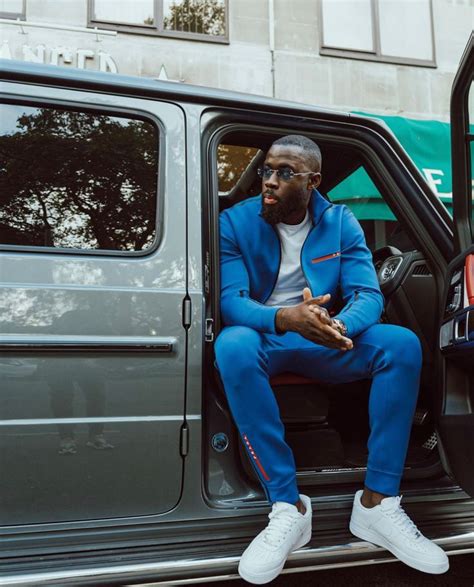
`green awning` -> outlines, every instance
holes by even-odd
[[[450,127],[448,123],[431,120],[417,120],[394,116],[381,116],[360,112],[354,114],[364,115],[382,119],[390,128],[421,172],[430,186],[451,213],[452,193]],[[377,189],[364,169],[360,168],[352,174],[327,194],[333,202],[348,203],[359,220],[395,220],[394,216],[383,200]]]
[[[359,168],[328,193],[330,198],[334,203],[345,204],[349,205],[358,220],[396,220],[390,209],[385,203],[379,192],[367,173],[364,168]]]

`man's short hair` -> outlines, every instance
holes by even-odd
[[[307,157],[309,167],[316,172],[321,171],[322,159],[320,148],[314,141],[302,135],[286,135],[273,142],[272,146],[276,145],[285,146],[295,146],[301,149]]]

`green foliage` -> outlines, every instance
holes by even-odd
[[[0,227],[3,242],[22,244],[93,249],[141,250],[151,243],[155,231],[157,168],[157,141],[156,130],[151,124],[136,120],[126,120],[108,116],[54,109],[31,109],[19,118],[16,132],[0,137]]]
[[[232,189],[257,153],[258,149],[250,147],[241,147],[233,145],[220,144],[218,147],[218,153],[217,168],[219,184],[219,192],[226,193]]]
[[[164,17],[163,24],[165,30],[170,30],[187,32],[205,34],[215,36],[224,36],[226,31],[225,22],[225,8],[223,0],[183,0],[173,2],[170,7],[170,14]]]

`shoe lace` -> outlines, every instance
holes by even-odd
[[[270,521],[265,530],[263,538],[266,543],[272,546],[276,546],[283,542],[287,534],[291,529],[297,517],[297,513],[290,510],[274,510],[268,515]]]
[[[406,536],[414,540],[418,540],[424,538],[414,522],[410,518],[400,504],[401,496],[397,496],[393,509],[386,512],[393,521]]]

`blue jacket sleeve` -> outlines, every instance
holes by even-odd
[[[341,240],[341,251],[340,284],[344,306],[340,313],[334,317],[342,320],[347,328],[349,337],[355,337],[366,329],[380,320],[384,304],[383,294],[380,289],[371,254],[366,244],[363,231],[359,223],[349,209],[345,208],[342,221]]]
[[[276,333],[275,326],[275,319],[278,308],[263,305],[249,297],[249,276],[235,233],[231,220],[225,212],[220,215],[220,259],[221,293],[221,313],[224,324],[228,326],[234,325],[247,326],[261,332]]]

